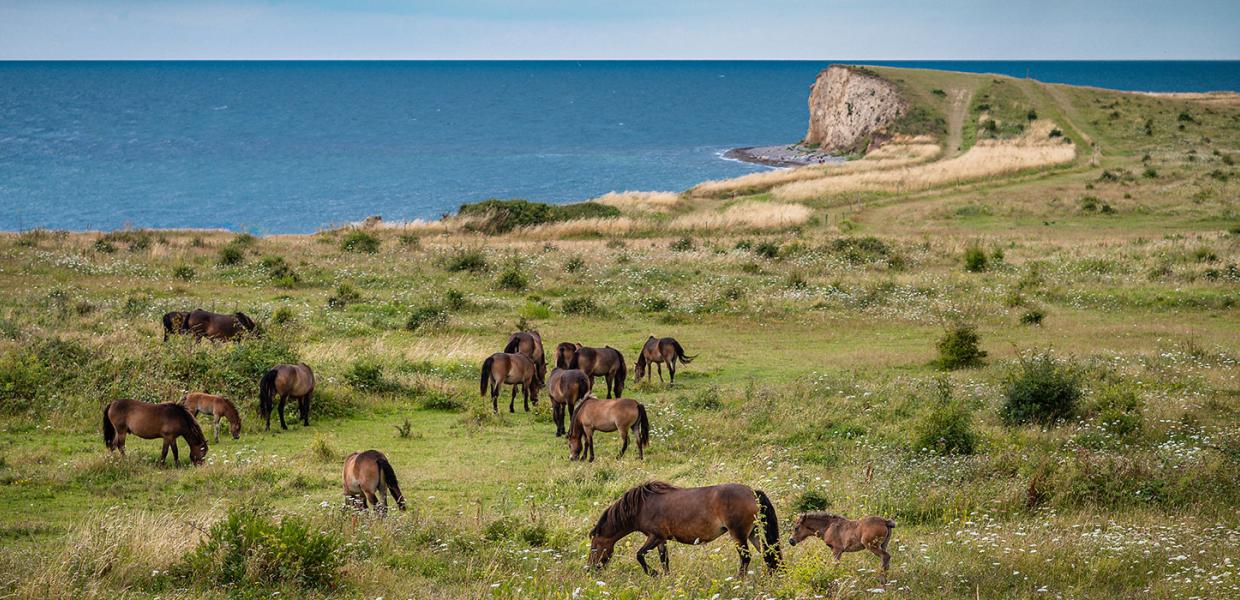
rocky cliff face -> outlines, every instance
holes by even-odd
[[[900,95],[895,85],[863,70],[840,65],[833,65],[820,72],[812,87],[809,102],[810,115],[808,131],[803,143],[819,145],[826,152],[843,153],[864,150],[871,140],[880,141],[886,137],[886,129],[908,109],[908,104]]]

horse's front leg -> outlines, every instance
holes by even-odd
[[[593,462],[595,460],[594,431],[593,429],[587,429],[586,434],[589,451],[589,462]]]
[[[613,396],[613,391],[614,387],[612,374],[608,373],[604,377],[607,390],[607,399],[611,399]]]
[[[740,562],[737,576],[740,580],[746,577],[751,559],[751,555],[746,535],[736,530],[730,531],[737,546]]]
[[[648,534],[646,541],[637,551],[636,558],[646,575],[657,576],[658,572],[650,569],[646,562],[645,557],[646,553],[656,547],[660,547],[661,562],[665,556],[665,541],[654,534]]]
[[[288,429],[286,424],[285,417],[285,410],[287,398],[287,394],[281,394],[278,408],[280,424],[282,429],[286,430]]]
[[[213,417],[213,443],[218,443],[219,438],[218,434],[219,430],[221,417],[217,415]]]

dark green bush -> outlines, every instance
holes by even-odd
[[[830,250],[844,260],[853,264],[861,264],[888,260],[893,254],[891,249],[884,241],[872,236],[846,237],[833,240],[830,246]]]
[[[831,507],[831,503],[828,496],[822,491],[815,489],[806,489],[797,498],[792,507],[794,513],[799,513],[825,510]]]
[[[974,452],[977,441],[972,425],[972,412],[961,402],[954,399],[949,383],[944,379],[939,379],[935,391],[924,412],[914,427],[914,449],[919,450],[927,450],[941,455],[956,454],[968,455]]]
[[[343,543],[335,534],[325,531],[296,516],[284,515],[277,521],[267,508],[256,506],[230,508],[225,519],[214,524],[194,552],[186,558],[183,571],[191,578],[206,578],[215,584],[238,589],[254,586],[278,586],[289,584],[304,588],[331,588],[339,581],[343,553],[339,552]]]
[[[348,283],[341,283],[337,288],[335,295],[328,298],[327,302],[328,308],[341,309],[346,307],[361,300],[361,295],[353,286]]]
[[[935,363],[939,368],[949,370],[981,366],[987,353],[979,348],[980,339],[974,326],[965,324],[957,324],[950,327],[939,340],[936,345],[939,355]]]
[[[447,258],[445,265],[446,270],[452,272],[461,272],[466,271],[474,273],[482,272],[488,269],[488,263],[484,252],[480,249],[465,249],[461,248],[456,250],[452,255]]]
[[[1038,326],[1042,324],[1046,313],[1041,309],[1037,308],[1033,308],[1022,314],[1020,318],[1020,324],[1025,325]]]
[[[502,289],[514,291],[523,291],[528,285],[528,279],[524,272],[516,265],[512,265],[503,271],[497,279],[497,285]]]
[[[1073,417],[1077,412],[1077,405],[1081,395],[1080,373],[1071,366],[1062,363],[1049,353],[1041,353],[1029,358],[1022,358],[1018,367],[1008,374],[1003,385],[1004,402],[1000,409],[1000,417],[1006,425],[1033,423],[1048,425]]]
[[[1135,441],[1140,435],[1144,428],[1143,402],[1132,387],[1120,384],[1111,384],[1100,390],[1093,401],[1093,410],[1101,427],[1109,434],[1124,441]]]
[[[444,294],[444,306],[448,309],[454,311],[460,311],[470,307],[470,302],[465,293],[455,289],[447,289]]]
[[[96,240],[93,246],[97,252],[106,253],[114,253],[116,249],[115,245],[105,238],[101,238]]]
[[[671,302],[666,298],[661,296],[645,295],[639,302],[639,306],[643,312],[665,312],[671,308]]]
[[[989,260],[987,254],[980,245],[974,244],[966,248],[963,259],[965,270],[969,272],[981,272],[987,269]]]
[[[264,257],[260,262],[260,268],[264,270],[272,281],[281,286],[287,287],[300,282],[300,277],[285,260],[281,255]]]
[[[709,386],[692,395],[682,396],[681,399],[688,408],[699,410],[718,410],[724,407],[719,389],[715,386]],[[654,365],[648,365],[648,368],[654,369]]]
[[[365,231],[354,229],[343,236],[340,247],[343,251],[367,253],[374,253],[378,252],[380,245],[380,240],[375,236]]]
[[[286,306],[280,306],[272,313],[272,322],[278,324],[283,324],[291,322],[296,317],[292,309]]]
[[[574,256],[565,263],[564,270],[568,273],[576,273],[585,268],[585,263],[582,258]]]
[[[188,265],[179,265],[173,269],[173,276],[178,279],[189,281],[193,279],[195,275],[194,269]]]
[[[441,326],[446,324],[448,316],[445,310],[436,306],[425,306],[415,310],[409,317],[405,325],[405,329],[412,332],[416,332],[420,329],[427,327]]]
[[[577,315],[594,313],[598,311],[598,307],[594,301],[588,297],[573,297],[562,300],[560,312],[567,315]]]
[[[363,392],[386,392],[396,390],[399,386],[385,378],[383,366],[372,359],[362,358],[352,363],[345,372],[343,376],[346,383],[354,389]]]
[[[755,254],[761,257],[769,259],[773,259],[779,257],[780,246],[777,242],[765,241],[754,246],[753,250]]]
[[[687,251],[691,251],[697,246],[695,241],[692,237],[687,236],[677,239],[668,246],[673,251],[682,252]]]
[[[591,202],[586,202],[563,205],[554,205],[518,199],[508,200],[490,199],[479,202],[463,204],[458,211],[458,216],[471,218],[466,229],[491,234],[506,233],[516,228],[575,219],[620,216],[620,211],[614,207]]]
[[[244,260],[244,252],[242,248],[235,244],[229,243],[220,248],[218,262],[222,265],[228,266],[241,264]]]

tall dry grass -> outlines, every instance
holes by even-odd
[[[957,157],[935,162],[905,166],[900,168],[847,174],[785,184],[773,189],[772,194],[775,199],[790,202],[806,201],[841,193],[868,191],[881,191],[899,193],[987,178],[1035,168],[1046,167],[1070,162],[1076,158],[1075,145],[1047,136],[1054,123],[1040,121],[1020,138],[1000,141],[988,140],[979,142],[967,152]]]
[[[673,192],[645,191],[626,191],[622,192],[611,192],[590,201],[617,208],[626,215],[660,214],[670,212],[680,206],[682,202],[681,195]]]
[[[809,220],[813,212],[810,208],[799,204],[792,204],[761,202],[745,202],[729,207],[721,212],[700,211],[678,217],[668,224],[668,228],[674,230],[747,229],[780,229],[802,225]]]

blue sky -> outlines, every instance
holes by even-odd
[[[662,59],[1240,59],[1240,1],[1058,0],[1027,1],[797,0],[529,0],[458,0],[438,2],[379,0],[0,0],[0,59],[599,59],[603,58]]]

